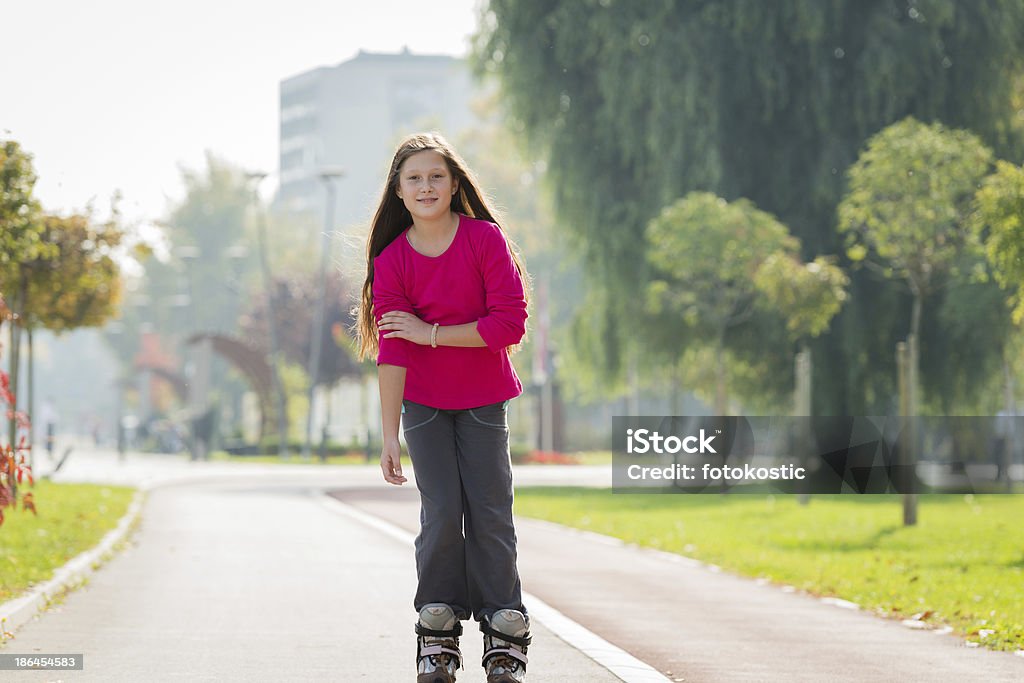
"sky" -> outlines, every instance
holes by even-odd
[[[122,192],[121,210],[128,220],[146,223],[160,219],[182,194],[181,168],[203,169],[207,150],[249,170],[277,171],[280,80],[319,66],[329,66],[350,59],[361,49],[373,52],[397,52],[407,46],[413,53],[465,56],[477,24],[478,0],[449,0],[427,3],[404,0],[180,0],[156,3],[133,0],[0,1],[3,35],[0,45],[0,139],[14,139],[33,156],[37,175],[36,194],[47,211],[61,214],[83,209],[91,200],[102,216],[114,191]],[[269,196],[276,184],[271,177],[261,189]]]

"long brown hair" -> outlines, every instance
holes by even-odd
[[[517,247],[500,225],[498,212],[492,207],[492,202],[481,189],[477,180],[464,161],[439,133],[431,132],[410,135],[400,143],[392,161],[380,202],[374,216],[367,242],[367,271],[356,319],[356,331],[359,361],[378,353],[378,332],[373,308],[372,289],[374,275],[373,260],[412,223],[412,216],[397,193],[401,167],[409,157],[421,151],[432,150],[441,154],[451,174],[458,184],[458,191],[452,196],[451,210],[475,218],[494,223],[498,226],[509,246],[515,265],[523,282],[526,301],[529,302],[530,281]],[[509,348],[511,353],[518,349],[517,345]]]

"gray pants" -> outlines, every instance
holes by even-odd
[[[512,515],[513,494],[506,414],[508,401],[465,410],[445,410],[403,400],[403,430],[421,499],[421,529],[415,543],[418,586],[414,601],[417,612],[427,604],[437,602],[449,604],[459,620],[488,618],[499,609],[512,608],[527,614],[521,600],[521,585],[517,567],[516,537]]]

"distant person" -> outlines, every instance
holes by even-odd
[[[366,277],[359,316],[360,358],[377,354],[384,443],[380,458],[385,481],[397,485],[403,484],[398,433],[400,415],[421,498],[421,528],[415,544],[418,585],[413,605],[418,612],[417,683],[450,683],[463,662],[458,643],[462,620],[475,619],[484,635],[483,663],[489,683],[517,683],[525,680],[530,621],[522,601],[512,509],[513,495],[506,410],[510,400],[522,394],[522,386],[509,359],[508,347],[518,344],[526,331],[528,277],[511,242],[466,164],[439,134],[431,133],[408,136],[398,147],[368,236]]]
[[[49,459],[52,460],[55,446],[55,440],[58,417],[52,398],[49,397],[43,401],[40,410],[40,422],[43,426],[44,432],[44,443],[47,453]]]
[[[99,419],[94,417],[91,421],[90,431],[94,447],[99,447],[102,443],[102,427]]]
[[[996,480],[1000,481],[1009,477],[1010,468],[1016,459],[1017,444],[1022,435],[1017,433],[1016,428],[1019,416],[1004,409],[998,412],[995,418],[995,423],[992,455],[997,467]]]

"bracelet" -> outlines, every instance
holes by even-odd
[[[430,344],[432,348],[437,348],[437,343],[436,339],[439,323],[434,323],[432,328],[430,340]]]

